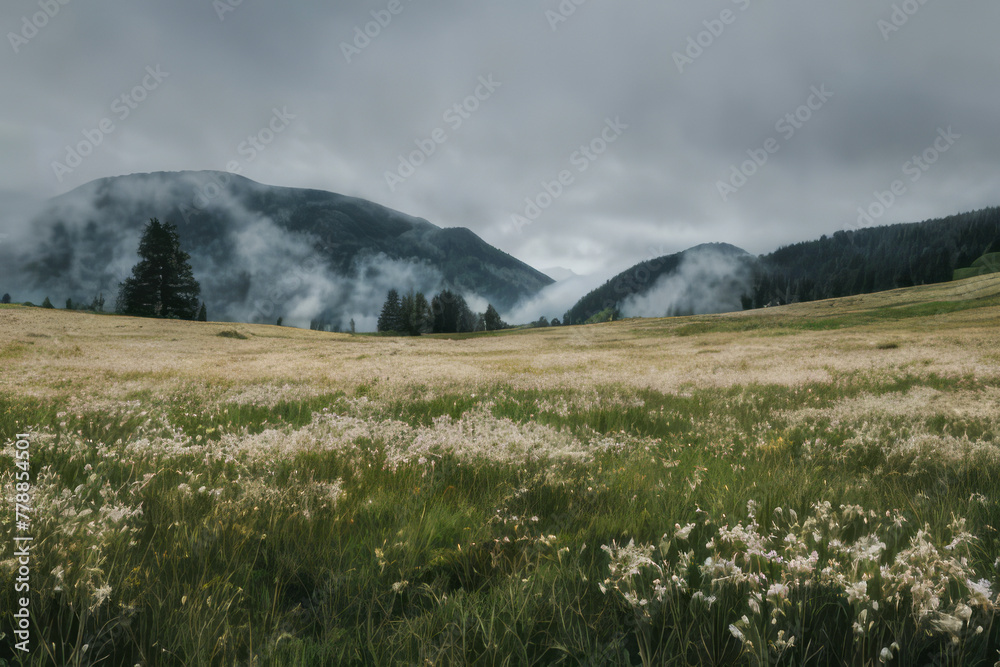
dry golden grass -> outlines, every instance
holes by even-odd
[[[202,386],[233,399],[250,392],[295,398],[336,390],[354,391],[359,385],[378,382],[381,390],[427,386],[440,390],[504,384],[515,387],[539,389],[617,385],[676,393],[690,387],[743,385],[751,383],[796,385],[850,373],[996,377],[1000,372],[999,307],[992,305],[898,320],[875,321],[826,330],[796,330],[795,324],[834,316],[847,318],[882,308],[996,297],[1000,292],[1000,276],[984,276],[959,282],[726,315],[627,321],[597,325],[514,332],[455,340],[443,337],[387,338],[326,333],[264,325],[163,321],[19,307],[0,308],[0,391],[41,397],[59,395],[116,400],[145,389],[162,396],[185,386]],[[747,318],[783,324],[775,328],[681,334],[692,327],[738,326]],[[219,335],[235,330],[246,339]]]

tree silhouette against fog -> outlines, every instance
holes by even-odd
[[[471,310],[462,296],[449,290],[444,290],[431,300],[431,309],[433,317],[433,333],[458,333],[474,331],[476,323],[476,316]]]
[[[181,249],[176,227],[169,223],[161,223],[154,217],[146,226],[138,248],[140,260],[132,269],[132,275],[119,285],[117,307],[118,313],[136,316],[192,320],[198,315],[200,286],[194,278],[189,262],[190,256]]]
[[[484,315],[484,323],[486,331],[495,331],[507,328],[507,324],[502,320],[498,312],[492,304],[489,304]]]

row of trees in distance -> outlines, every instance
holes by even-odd
[[[132,274],[119,285],[115,310],[118,314],[146,317],[207,321],[206,305],[200,301],[200,285],[194,278],[189,255],[181,249],[179,236],[175,226],[152,218],[145,228],[138,247],[139,262],[132,268]],[[377,322],[378,332],[406,335],[418,335],[426,333],[460,333],[482,331],[496,331],[509,328],[493,305],[489,303],[484,313],[474,313],[461,294],[445,289],[428,301],[424,293],[411,291],[401,296],[397,290],[390,289]],[[105,299],[102,293],[89,306],[67,299],[66,309],[104,312]],[[551,326],[544,316],[530,327]],[[48,308],[54,307],[47,296],[42,306]],[[3,294],[3,303],[11,303],[10,294]],[[314,320],[310,328],[321,328],[321,323]],[[559,320],[552,320],[551,325],[559,326]],[[354,323],[352,319],[350,332],[354,334]]]
[[[377,323],[378,332],[408,335],[418,335],[426,333],[458,333],[480,331],[494,331],[509,328],[493,305],[489,304],[485,313],[475,314],[461,295],[446,289],[434,296],[429,303],[424,293],[411,291],[401,296],[396,289],[389,289]]]
[[[66,300],[66,310],[74,310],[91,312],[96,313],[103,313],[105,304],[103,293],[95,296],[90,304],[84,302],[74,303],[71,298]],[[40,307],[48,309],[56,308],[47,295]],[[0,304],[12,304],[12,298],[9,293],[4,293],[0,300]],[[20,305],[35,306],[30,302],[25,302]]]

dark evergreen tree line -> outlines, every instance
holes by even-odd
[[[426,333],[457,333],[499,330],[508,326],[502,319],[493,305],[489,304],[485,313],[475,314],[461,295],[447,289],[434,296],[429,303],[423,293],[411,291],[401,297],[396,289],[390,289],[388,293],[377,322],[377,328],[379,332],[407,335],[418,335]]]
[[[882,291],[895,288],[951,281],[956,268],[966,267],[986,253],[1000,251],[1000,208],[990,208],[937,220],[835,232],[832,237],[823,236],[818,240],[783,247],[761,258],[756,270],[752,293],[744,296],[744,307],[758,308],[769,304],[808,301]]]

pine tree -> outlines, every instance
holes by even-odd
[[[411,335],[415,335],[415,303],[415,296],[412,290],[400,298],[400,325],[394,330]]]
[[[2,299],[0,299],[0,303],[5,304],[10,304],[11,302],[11,297],[8,293],[4,293]]]
[[[71,298],[66,299],[66,310],[73,310],[74,308],[73,302]]]
[[[380,332],[387,332],[400,331],[401,321],[401,308],[400,299],[398,293],[395,289],[389,289],[387,296],[377,323],[377,330]]]
[[[492,304],[489,304],[484,316],[484,323],[487,331],[494,331],[506,328],[508,326],[502,320],[498,312]]]
[[[423,333],[428,333],[432,330],[433,320],[431,309],[424,294],[420,292],[415,293],[411,291],[400,299],[400,323],[397,331],[413,336],[417,336]]]
[[[188,262],[190,256],[180,248],[180,242],[175,226],[169,223],[161,223],[153,217],[145,228],[138,250],[140,261],[132,268],[132,276],[120,283],[117,305],[118,312],[129,315],[194,320],[198,313],[200,287]]]
[[[471,310],[463,297],[449,290],[444,290],[433,298],[431,302],[432,322],[432,332],[437,333],[454,333],[467,332],[475,330],[476,316]]]
[[[204,302],[202,302],[197,318],[197,321],[203,322],[207,322],[207,311],[206,306]]]
[[[413,315],[414,327],[413,331],[414,335],[429,333],[433,330],[433,315],[431,307],[423,293],[417,292],[414,299]]]
[[[46,296],[41,306],[43,308],[52,309],[55,307],[54,306],[51,302],[48,296]]]

